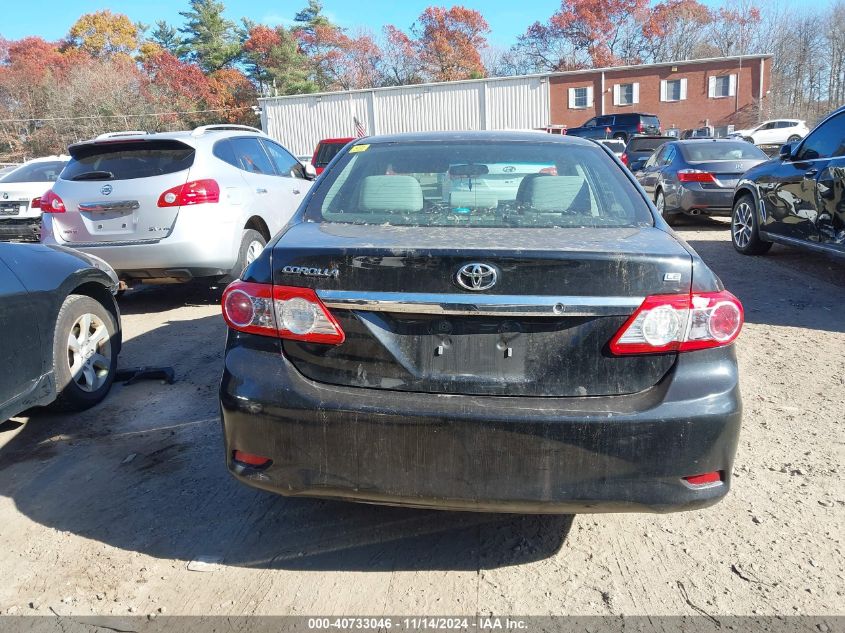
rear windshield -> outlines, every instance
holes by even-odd
[[[649,127],[660,128],[659,118],[655,116],[642,116],[641,121],[644,126]]]
[[[1,177],[3,183],[47,182],[52,182],[56,181],[60,173],[67,163],[67,161],[40,161],[23,165]]]
[[[737,160],[756,159],[767,160],[768,156],[761,150],[753,144],[743,141],[734,142],[712,142],[688,144],[680,144],[681,152],[684,158],[690,162],[725,160]]]
[[[316,161],[314,165],[316,167],[326,167],[337,154],[346,144],[346,142],[339,142],[337,143],[322,143],[320,144],[316,153]]]
[[[548,142],[474,142],[404,142],[354,146],[326,176],[306,211],[306,219],[326,222],[404,226],[565,227],[583,226],[606,227],[652,225],[653,221],[645,200],[617,164],[600,147]]]
[[[660,147],[664,144],[675,139],[671,138],[639,138],[635,137],[629,141],[627,148],[627,152],[636,152],[653,151]]]
[[[71,148],[72,159],[60,177],[64,180],[125,180],[149,177],[173,173],[187,169],[193,164],[195,149],[178,141],[164,140],[156,141],[128,141],[116,143],[98,143]]]

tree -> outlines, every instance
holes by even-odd
[[[155,22],[155,27],[151,33],[149,41],[178,58],[182,58],[186,56],[189,51],[184,38],[180,35],[178,30],[163,20],[160,20]]]
[[[225,68],[212,73],[208,78],[210,94],[209,105],[211,110],[223,110],[216,113],[211,113],[213,120],[234,123],[249,123],[254,125],[258,123],[257,118],[252,108],[255,104],[257,96],[255,87],[243,73],[233,68]]]
[[[649,61],[656,62],[690,59],[701,53],[705,54],[707,28],[714,22],[714,16],[708,8],[696,0],[666,0],[656,5],[649,12],[643,28],[645,51]]]
[[[339,50],[345,43],[343,31],[332,23],[322,12],[322,3],[318,0],[309,0],[308,6],[297,13],[294,19],[295,25],[292,30],[299,43],[299,48],[309,61],[311,68],[312,80],[319,90],[328,90],[332,88],[334,83],[335,66],[339,61],[341,54]]]
[[[411,29],[416,38],[416,46],[423,71],[435,81],[447,81],[483,77],[485,73],[480,51],[487,46],[486,34],[490,31],[488,24],[480,12],[460,6],[454,6],[449,9],[438,7],[429,7],[425,9]]]
[[[238,40],[234,22],[224,18],[225,5],[215,0],[190,0],[191,10],[179,13],[186,21],[186,25],[178,30],[185,35],[184,43],[188,51],[186,57],[200,66],[204,72],[210,73],[233,64],[241,53],[241,44]]]
[[[266,94],[297,94],[315,92],[318,88],[309,78],[310,70],[308,60],[299,49],[298,42],[290,32],[280,25],[274,28],[258,24],[249,29],[248,36],[244,44],[244,54],[250,76]]]
[[[413,40],[403,31],[392,25],[386,25],[383,29],[382,65],[383,71],[383,81],[389,85],[401,85],[422,83],[422,64]]]
[[[139,46],[139,29],[125,14],[116,14],[107,9],[82,15],[73,25],[69,31],[67,41],[68,45],[79,49],[96,58],[108,58],[117,54],[129,55]]]

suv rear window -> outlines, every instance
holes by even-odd
[[[611,227],[653,225],[653,221],[646,202],[620,167],[600,147],[548,142],[470,142],[455,141],[389,143],[355,146],[341,158],[340,162],[321,183],[306,212],[306,220],[325,222],[409,226],[549,227]]]
[[[178,172],[190,168],[193,163],[195,154],[195,149],[176,140],[163,140],[145,141],[133,141],[85,144],[70,148],[72,159],[61,175],[62,180],[126,180],[149,177]]]
[[[660,126],[658,117],[654,116],[641,116],[641,122],[643,126],[648,127],[659,128]]]
[[[335,143],[320,143],[316,153],[316,161],[314,165],[316,167],[326,167],[337,154],[346,144],[346,142],[337,142]]]

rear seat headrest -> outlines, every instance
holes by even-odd
[[[384,211],[417,212],[423,210],[423,194],[422,189],[417,179],[412,176],[392,175],[376,175],[364,178],[361,184],[359,206],[362,211],[380,212]]]

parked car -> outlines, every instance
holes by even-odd
[[[185,281],[196,278],[235,278],[260,253],[267,241],[285,225],[310,187],[314,171],[298,162],[284,147],[254,128],[234,125],[213,125],[186,132],[110,134],[70,146],[71,161],[41,203],[44,214],[42,242],[70,246],[96,255],[108,261],[127,283]]]
[[[38,241],[41,227],[41,214],[40,201],[42,196],[51,186],[69,160],[68,156],[51,156],[32,160],[10,171],[0,181],[0,240],[19,240]]]
[[[655,136],[635,136],[628,142],[621,157],[622,162],[632,171],[636,171],[640,170],[647,159],[660,147],[667,142],[678,140],[670,136],[653,135]]]
[[[597,139],[596,142],[605,146],[613,153],[621,160],[625,150],[626,145],[623,141],[616,139]]]
[[[845,258],[845,108],[840,108],[823,120],[801,141],[783,146],[778,157],[745,173],[737,186],[733,201],[732,224],[732,242],[737,251],[744,254],[757,255],[766,253],[774,242],[813,250]]]
[[[351,137],[345,138],[334,138],[324,139],[320,141],[315,149],[311,162],[319,176],[322,172],[340,150],[347,144],[355,139]]]
[[[0,243],[0,320],[3,324],[3,342],[0,346],[0,361],[8,369],[0,373],[0,422],[33,407],[51,404],[56,408],[78,410],[94,406],[106,396],[114,379],[121,342],[120,314],[113,297],[118,285],[117,274],[102,260],[67,248],[34,244],[18,244]]]
[[[733,204],[734,190],[742,174],[757,165],[768,160],[768,156],[754,145],[741,140],[715,139],[692,139],[665,143],[635,173],[636,178],[652,198],[659,213],[667,220],[681,214],[692,215],[730,215]]]
[[[366,138],[345,148],[306,199],[290,224],[224,293],[221,307],[229,329],[220,394],[227,467],[243,483],[283,494],[459,510],[547,513],[686,510],[713,504],[728,492],[741,415],[734,342],[742,325],[742,307],[690,247],[673,235],[626,169],[593,142],[567,136],[498,132],[434,132]],[[427,184],[483,172],[486,165],[512,165],[521,182],[509,199],[453,199]],[[534,172],[536,164],[554,165],[554,173]]]
[[[630,138],[637,134],[648,135],[658,135],[661,131],[659,119],[656,115],[640,113],[624,113],[591,118],[580,127],[566,129],[566,135],[595,139],[608,138],[620,140],[627,143]]]
[[[3,176],[13,171],[20,166],[20,163],[0,163],[0,181],[2,181]]]
[[[805,137],[809,131],[805,121],[794,119],[779,119],[764,122],[754,127],[735,131],[728,136],[734,138],[740,138],[757,145],[780,145],[798,141]]]

